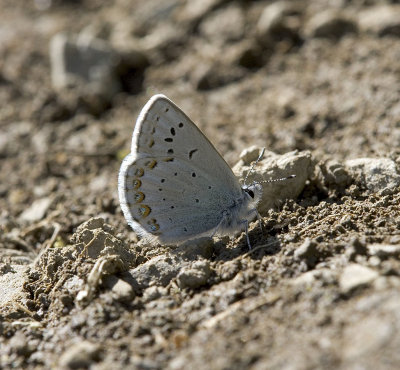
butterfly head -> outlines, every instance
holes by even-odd
[[[248,201],[248,202],[252,204],[257,205],[261,199],[262,195],[262,187],[261,183],[257,182],[253,182],[252,184],[248,185],[246,185],[246,184],[242,186],[242,190],[244,195]]]

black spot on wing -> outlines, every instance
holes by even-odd
[[[189,159],[192,159],[193,154],[198,151],[198,149],[194,149],[190,151],[189,154]]]

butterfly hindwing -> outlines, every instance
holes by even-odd
[[[155,236],[163,243],[169,243],[183,241],[203,234],[215,228],[221,220],[222,212],[221,202],[230,202],[228,198],[224,199],[218,196],[218,190],[204,186],[203,174],[202,170],[198,170],[199,181],[186,186],[192,179],[192,170],[187,162],[181,162],[172,168],[170,162],[150,157],[140,159],[130,158],[127,173],[123,180],[125,188],[124,201],[120,203],[132,227],[143,235],[145,231]],[[210,202],[210,199],[218,199],[214,202]]]

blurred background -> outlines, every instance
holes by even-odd
[[[116,212],[116,178],[120,161],[129,150],[132,131],[138,112],[152,94],[164,93],[176,102],[206,134],[231,164],[235,163],[241,150],[251,145],[261,145],[280,153],[295,149],[309,149],[334,155],[339,159],[397,150],[399,142],[400,9],[395,1],[304,1],[148,0],[144,1],[48,0],[16,1],[0,0],[0,7],[0,207],[3,218],[15,217],[24,220],[40,219],[50,209],[70,213],[84,205],[78,213]]]
[[[362,193],[362,185],[346,186],[355,179],[347,175],[343,163],[349,159],[366,157],[390,160],[388,172],[361,160],[372,180],[377,173],[380,189],[398,177],[400,149],[400,3],[393,0],[295,0],[291,1],[243,0],[0,0],[0,281],[7,283],[11,313],[4,317],[0,306],[0,358],[11,367],[53,367],[63,350],[70,368],[77,368],[74,358],[83,353],[87,356],[86,368],[106,354],[108,362],[96,368],[130,365],[139,369],[183,368],[204,366],[205,359],[216,368],[286,368],[377,369],[385,358],[387,368],[399,368],[399,232],[398,183],[392,182],[392,193]],[[157,92],[167,95],[191,117],[231,165],[236,163],[242,150],[256,144],[276,153],[309,150],[315,171],[321,171],[310,180],[300,197],[264,219],[268,236],[259,234],[261,244],[271,239],[283,244],[248,254],[239,244],[214,243],[210,253],[186,275],[195,282],[193,289],[177,288],[176,279],[168,280],[172,270],[176,276],[187,263],[191,250],[177,258],[173,250],[139,246],[124,219],[118,203],[117,178],[121,161],[129,151],[135,122],[143,105]],[[90,222],[105,235],[98,250],[113,243],[133,257],[127,262],[142,287],[119,292],[116,299],[111,287],[101,290],[94,303],[81,310],[75,299],[96,261],[75,253],[90,240]],[[107,222],[89,221],[71,238],[77,227],[96,215]],[[44,249],[40,264],[35,271],[30,265]],[[358,295],[359,290],[374,281],[374,287]],[[17,291],[28,300],[22,302],[14,298]],[[202,248],[189,257],[196,261]],[[171,361],[181,349],[184,356]],[[13,275],[13,282],[1,280]]]

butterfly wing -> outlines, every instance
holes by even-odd
[[[214,147],[191,120],[171,101],[163,95],[154,95],[145,106],[139,116],[134,129],[131,152],[123,161],[119,175],[119,194],[121,207],[128,222],[134,230],[144,236],[152,235],[160,243],[176,243],[206,234],[210,235],[222,219],[223,210],[229,208],[242,193],[240,185],[230,168]]]

